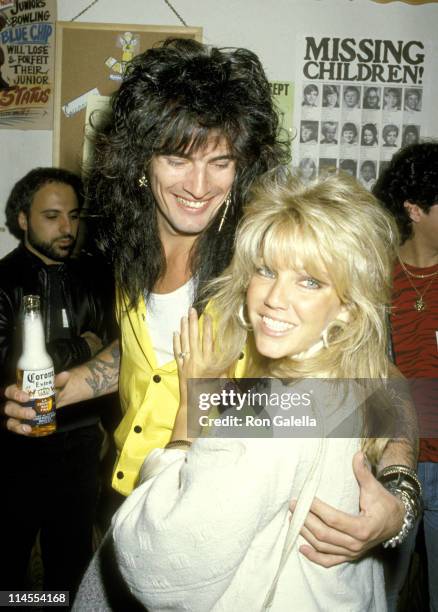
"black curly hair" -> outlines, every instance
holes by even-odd
[[[84,190],[81,178],[75,174],[65,169],[50,167],[39,167],[30,171],[15,184],[8,198],[5,211],[6,217],[6,225],[11,233],[18,239],[22,240],[24,233],[18,223],[18,216],[21,211],[28,217],[30,208],[36,192],[48,183],[60,183],[68,185],[72,187],[77,197],[79,209],[82,207],[84,200]]]
[[[414,144],[402,149],[393,156],[388,167],[382,174],[373,188],[373,193],[394,216],[397,222],[400,231],[402,243],[412,236],[412,222],[406,209],[404,203],[408,201],[419,206],[423,211],[428,212],[432,206],[438,203],[438,141],[431,141]]]
[[[206,281],[220,274],[231,259],[235,229],[249,189],[255,178],[271,168],[289,161],[289,141],[280,139],[278,117],[262,65],[255,54],[245,49],[218,49],[187,39],[170,39],[135,57],[129,64],[120,88],[112,97],[112,114],[96,131],[94,161],[89,176],[89,201],[94,213],[101,217],[99,239],[101,247],[113,260],[117,284],[126,294],[131,305],[136,304],[144,290],[151,292],[156,282],[165,271],[166,263],[158,231],[154,199],[150,189],[140,188],[138,183],[154,154],[190,154],[204,147],[212,133],[225,139],[236,162],[236,175],[232,189],[232,204],[220,234],[218,228],[220,215],[216,216],[196,241],[191,254],[190,267],[198,274],[198,294]]]

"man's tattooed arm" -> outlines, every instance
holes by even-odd
[[[118,384],[120,357],[119,342],[115,341],[104,349],[90,361],[69,371],[60,372],[55,378],[57,408],[59,408],[116,391]],[[4,426],[9,430],[21,435],[26,435],[30,434],[30,427],[25,421],[33,416],[32,410],[22,405],[29,400],[28,396],[15,385],[10,385],[5,390],[4,394],[7,401],[0,404],[0,415],[3,419]]]
[[[99,353],[91,360],[84,365],[88,368],[89,374],[85,377],[85,381],[92,391],[92,397],[96,397],[117,391],[118,386],[120,359],[120,353],[119,342],[115,341]]]
[[[59,373],[54,381],[57,388],[57,407],[62,407],[82,401],[90,399],[117,391],[118,385],[120,358],[119,341],[114,341],[97,354],[94,358],[87,362],[66,372]]]

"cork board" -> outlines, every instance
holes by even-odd
[[[125,64],[136,55],[169,37],[191,38],[202,42],[202,28],[196,27],[168,26],[144,26],[125,24],[82,23],[72,22],[56,22],[56,48],[53,151],[53,164],[75,172],[80,173],[84,135],[87,98],[90,94],[109,96],[119,88]]]

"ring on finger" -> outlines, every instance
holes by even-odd
[[[178,358],[183,359],[187,356],[190,355],[190,352],[188,351],[184,352],[179,352],[178,354]]]

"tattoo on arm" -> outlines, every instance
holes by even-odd
[[[105,359],[98,355],[86,364],[91,376],[86,376],[85,381],[92,390],[93,397],[97,397],[102,395],[116,391],[118,386],[120,359],[120,351],[119,344],[117,341],[112,347],[110,353],[105,353]]]

